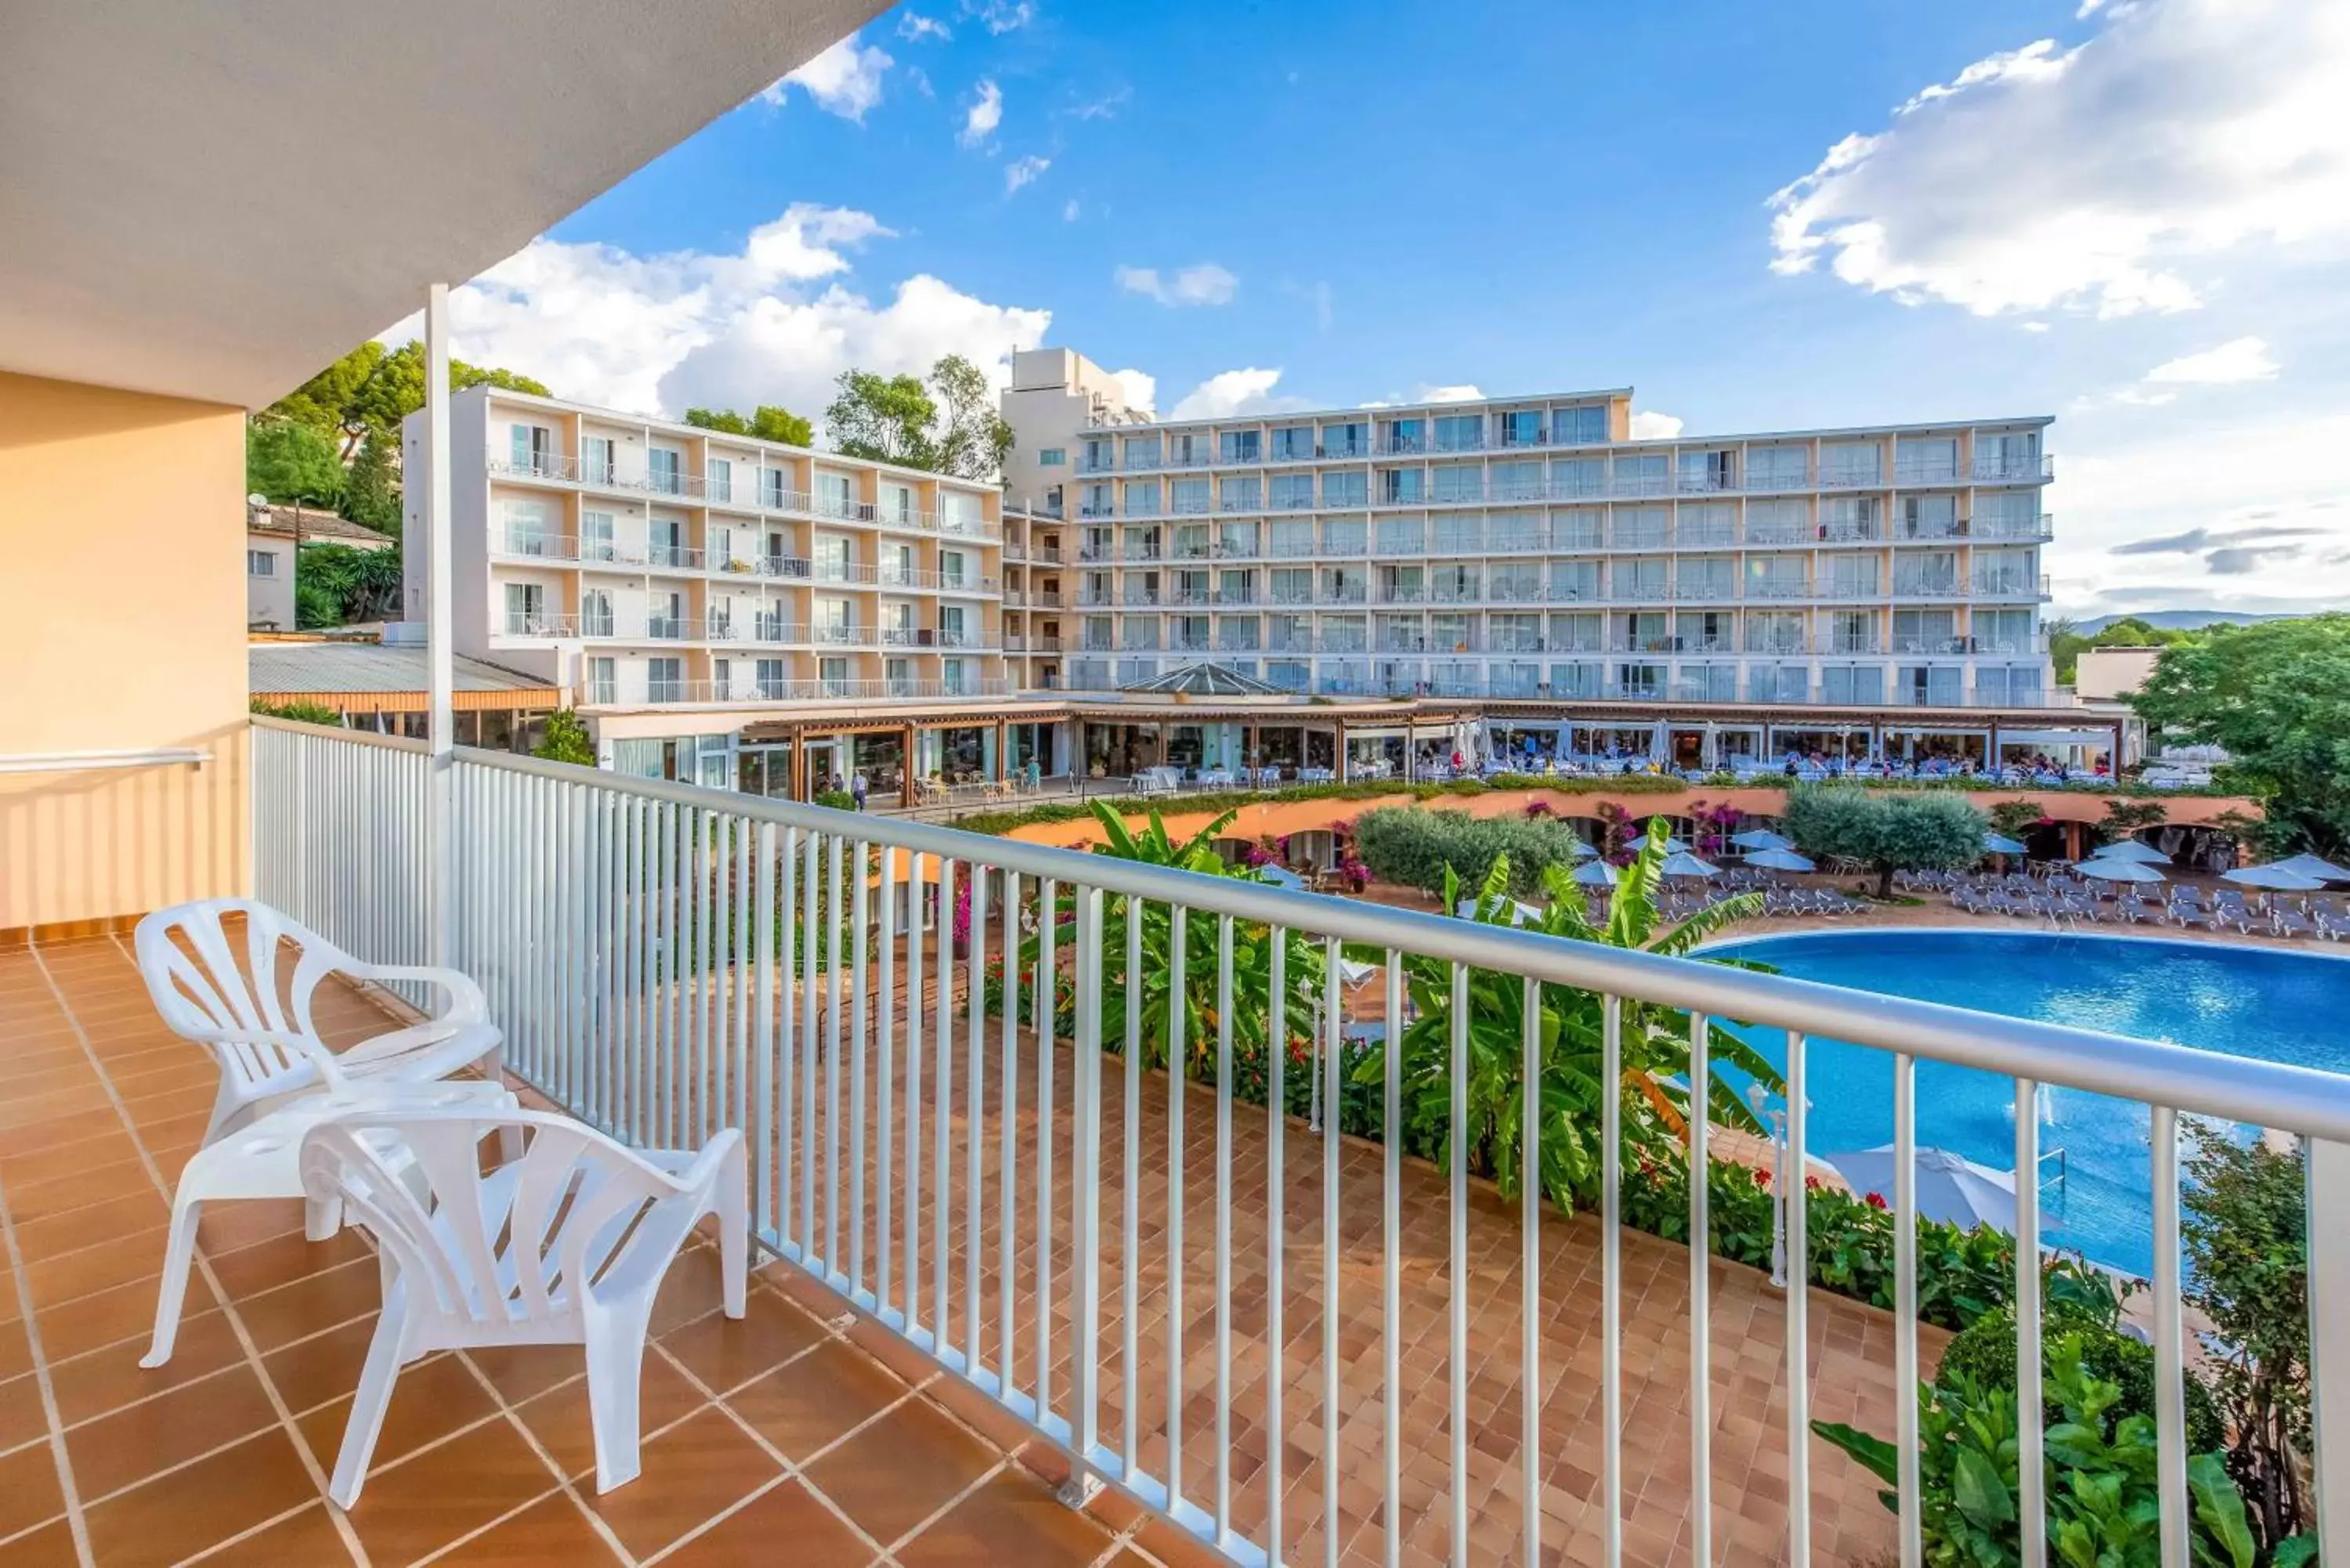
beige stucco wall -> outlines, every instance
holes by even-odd
[[[2161,650],[2152,648],[2084,649],[2079,654],[2074,691],[2085,701],[2119,701],[2138,691],[2150,676]]]
[[[242,410],[0,373],[0,756],[192,747],[211,757],[205,765],[0,773],[0,931],[135,914],[180,899],[242,890],[245,878],[246,604]]]

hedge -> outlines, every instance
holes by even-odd
[[[1359,856],[1378,879],[1441,893],[1449,867],[1465,887],[1481,886],[1485,869],[1506,856],[1513,894],[1531,894],[1543,888],[1544,872],[1552,866],[1572,866],[1582,840],[1571,825],[1555,816],[1478,817],[1466,814],[1398,807],[1375,809],[1361,815],[1354,833]]]

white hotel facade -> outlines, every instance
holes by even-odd
[[[1167,421],[1127,407],[1116,379],[1071,350],[1020,352],[1003,405],[1017,441],[1002,484],[939,475],[482,386],[454,399],[452,550],[457,650],[566,690],[614,767],[800,796],[861,770],[892,789],[911,778],[1125,771],[1143,761],[1291,760],[1329,766],[1478,722],[1523,738],[1675,727],[1674,753],[1767,759],[1825,736],[1856,751],[2064,742],[2043,627],[2046,417],[1656,441],[1631,438],[1629,390]],[[406,569],[412,619],[423,602],[421,496],[411,494]],[[421,472],[421,415],[404,433]]]
[[[1629,389],[1203,421],[1150,421],[1124,407],[1117,382],[1077,354],[1050,349],[1018,355],[1005,408],[1019,435],[1009,486],[1066,520],[1072,550],[1066,685],[1073,691],[1120,689],[1188,661],[1212,660],[1297,693],[1529,701],[1885,707],[2040,707],[2051,698],[2039,549],[2048,539],[2046,417],[1653,441],[1631,440]]]

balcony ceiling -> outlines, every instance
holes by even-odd
[[[881,0],[702,0],[684,10],[623,0],[411,0],[371,6],[345,0],[248,0],[233,6],[157,0],[25,0],[9,7],[0,83],[0,369],[253,407],[273,400],[339,354],[418,309],[429,283],[469,280],[692,132],[871,18]]]

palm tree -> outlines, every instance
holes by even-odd
[[[1600,1176],[1605,1008],[1599,994],[1562,985],[1539,986],[1535,1033],[1542,1067],[1538,1178],[1546,1195],[1565,1208],[1596,1200]],[[1526,987],[1519,975],[1471,969],[1467,978],[1469,1166],[1514,1197],[1522,1167],[1523,1070]],[[1595,925],[1585,916],[1583,890],[1562,867],[1545,873],[1549,906],[1523,927],[1553,937],[1682,958],[1731,924],[1761,913],[1761,898],[1748,893],[1719,901],[1659,937],[1658,905],[1668,826],[1657,816],[1642,848],[1616,888],[1605,924]],[[1689,1130],[1690,1017],[1679,1010],[1627,1000],[1620,1002],[1624,1155],[1627,1161],[1679,1159]],[[1407,955],[1402,967],[1417,1019],[1400,1035],[1405,1147],[1446,1162],[1450,1157],[1452,993],[1451,961]],[[1719,1023],[1708,1023],[1708,1061],[1730,1065],[1778,1091],[1784,1084],[1765,1058]],[[1470,918],[1485,924],[1508,924],[1515,917],[1505,856],[1488,871]],[[1708,1120],[1760,1135],[1765,1130],[1732,1085],[1716,1075],[1710,1084]],[[1385,1046],[1374,1050],[1356,1069],[1358,1083],[1384,1080]],[[1460,880],[1447,868],[1445,908],[1460,908]],[[1744,961],[1702,960],[1767,971],[1769,966]]]

